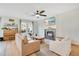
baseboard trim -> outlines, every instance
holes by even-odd
[[[79,46],[78,44],[70,44],[74,46]]]
[[[79,47],[79,43],[70,43],[73,45],[78,45]]]

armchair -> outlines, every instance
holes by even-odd
[[[67,38],[61,39],[63,40],[57,40],[61,38],[57,38],[56,41],[49,41],[49,50],[54,52],[60,55],[64,56],[68,56],[70,54],[71,50],[71,40]]]

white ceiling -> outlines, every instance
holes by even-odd
[[[0,16],[4,16],[15,17],[26,19],[30,19],[28,18],[33,19],[34,19],[34,16],[31,16],[33,13],[34,12],[37,10],[45,10],[45,14],[47,14],[49,16],[53,16],[67,11],[77,8],[79,8],[79,4],[77,3],[73,3],[67,4],[69,3],[62,3],[64,4],[60,3],[46,3],[48,4],[42,3],[36,3],[38,4],[34,3],[15,3],[17,4],[13,3],[3,3],[5,4],[1,3],[0,4]]]

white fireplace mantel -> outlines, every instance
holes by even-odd
[[[47,27],[46,25],[44,29],[51,29],[49,28],[53,29],[56,29],[56,25],[47,25]]]

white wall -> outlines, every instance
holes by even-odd
[[[58,36],[67,36],[72,39],[72,43],[77,44],[79,44],[79,9],[75,9],[71,11],[70,11],[57,15],[56,16],[57,21],[56,22],[57,29],[56,34]]]

